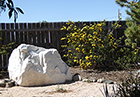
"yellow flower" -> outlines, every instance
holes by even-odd
[[[71,20],[68,21],[71,22]]]
[[[66,57],[66,55],[62,55],[65,57]]]
[[[96,25],[100,27],[103,25],[99,23]]]
[[[117,45],[117,43],[114,43],[114,45]]]
[[[95,44],[92,44],[92,46],[95,46]]]
[[[74,60],[74,62],[77,62],[77,60]]]
[[[82,52],[84,53],[85,52],[83,47]]]
[[[61,30],[64,30],[64,28],[61,28]]]
[[[102,32],[102,28],[100,28],[101,33]]]
[[[94,57],[92,56],[94,55],[90,55],[90,58]]]
[[[89,53],[92,53],[92,51],[91,49]]]
[[[80,48],[76,48],[77,52],[79,49]]]
[[[98,40],[101,41],[101,39]]]
[[[112,37],[111,33],[110,35],[109,33],[109,37]]]
[[[71,52],[71,50],[68,50],[68,52]]]
[[[86,69],[87,68],[85,64],[84,69]]]
[[[97,35],[97,32],[93,32],[94,35]]]
[[[89,41],[92,41],[91,37],[90,39],[89,37]]]
[[[77,30],[77,28],[74,28],[74,30]]]
[[[64,29],[67,29],[65,28],[67,27],[63,26]]]
[[[72,36],[73,38],[75,35],[75,33],[73,33]]]
[[[65,40],[67,38],[61,38],[61,40]]]
[[[71,42],[74,43],[75,43],[75,41]]]
[[[104,45],[102,44],[103,49],[104,47]]]
[[[90,58],[87,56],[84,58],[87,60]]]
[[[72,41],[70,40],[69,39],[67,43],[70,43]]]
[[[70,23],[68,22],[65,24],[70,25]]]

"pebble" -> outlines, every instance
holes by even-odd
[[[92,82],[97,82],[97,80],[98,79],[94,78],[93,77]]]
[[[90,79],[84,79],[81,81],[86,82],[90,81],[88,80]]]
[[[103,83],[110,84],[114,84],[114,82],[110,80],[104,80]]]
[[[0,87],[4,87],[8,88],[16,85],[15,82],[15,81],[8,79],[3,79],[1,80],[0,81]]]
[[[98,79],[97,82],[98,83],[103,83],[104,79],[105,78],[100,78],[102,79]]]

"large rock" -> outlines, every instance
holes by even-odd
[[[45,85],[50,84],[63,83],[68,80],[72,80],[72,75],[69,68],[65,62],[63,62],[60,55],[56,49],[46,49],[44,48],[31,45],[21,44],[21,45],[17,47],[17,48],[13,50],[9,59],[9,63],[8,67],[9,75],[10,79],[14,80],[18,85],[23,86],[30,86]]]

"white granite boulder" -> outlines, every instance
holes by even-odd
[[[21,45],[17,47],[17,48],[13,50],[9,59],[9,63],[8,67],[9,75],[10,79],[14,80],[18,85],[23,86],[32,86],[45,85],[50,84],[63,83],[68,80],[72,80],[72,75],[70,71],[69,66],[63,61],[62,60],[60,55],[56,49],[47,49],[40,47],[35,46],[33,45],[21,44]]]

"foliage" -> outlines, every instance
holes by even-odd
[[[8,7],[9,11],[8,15],[10,19],[12,17],[12,13],[14,13],[14,21],[16,24],[16,20],[18,17],[18,12],[22,13],[20,14],[24,14],[24,13],[21,8],[17,7],[14,7],[14,4],[12,0],[0,0],[0,14],[1,12],[6,10],[6,7]]]
[[[118,90],[116,94],[117,96],[122,97],[140,97],[140,80],[138,76],[138,75],[137,73],[136,77],[133,77],[131,74],[129,78],[128,77],[126,81],[122,81],[122,83],[120,84],[118,84]]]
[[[75,65],[73,64],[78,64],[80,65],[82,69],[93,68],[100,68],[104,67],[104,69],[107,68],[122,67],[129,67],[130,63],[131,62],[135,62],[139,61],[138,54],[139,50],[137,49],[130,48],[121,46],[121,42],[124,37],[120,37],[119,39],[115,39],[112,33],[112,32],[105,31],[103,28],[105,26],[105,22],[96,23],[92,25],[91,23],[89,26],[85,24],[82,28],[77,27],[72,20],[65,24],[67,24],[67,28],[66,26],[62,26],[64,27],[60,30],[66,30],[70,33],[67,33],[66,37],[61,38],[62,41],[65,40],[67,41],[68,45],[62,45],[62,47],[66,48],[68,51],[68,53],[63,56],[68,58],[67,64],[71,66]],[[114,29],[119,27],[120,26],[117,22],[111,26],[115,27],[114,28]]]
[[[130,17],[131,15],[131,19],[128,19],[126,23],[127,27],[129,27],[125,30],[124,34],[125,32],[125,36],[128,38],[125,40],[126,45],[128,46],[132,46],[132,48],[137,48],[137,46],[140,42],[140,0],[134,0],[130,1],[126,0],[116,0],[117,3],[123,7],[125,6],[130,10],[126,10],[126,12]]]
[[[57,92],[61,92],[62,93],[67,92],[66,89],[61,88],[63,87],[60,88],[58,83],[58,87],[56,89]]]
[[[11,46],[15,43],[13,42],[11,43],[9,43],[5,45],[2,45],[0,48],[0,54],[10,54],[6,51],[11,48],[13,48]],[[2,40],[1,36],[0,39],[1,40]],[[1,32],[1,28],[0,30]]]

